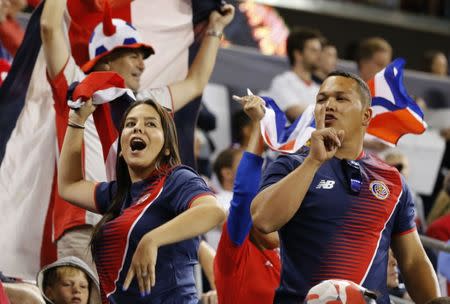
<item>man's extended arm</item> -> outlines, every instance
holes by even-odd
[[[417,231],[414,231],[403,235],[395,236],[392,238],[391,247],[398,262],[401,273],[405,281],[408,292],[415,303],[425,303],[430,300],[440,296],[438,281],[432,265],[425,252],[420,241]]]
[[[169,85],[173,100],[174,108],[173,110],[176,111],[180,109],[192,100],[202,94],[203,90],[207,84],[212,73],[216,59],[217,54],[220,44],[220,37],[214,36],[214,33],[222,33],[224,29],[232,20],[234,16],[234,7],[229,4],[222,7],[222,11],[223,15],[216,11],[211,13],[209,20],[208,30],[211,30],[213,34],[208,34],[204,37],[199,50],[190,68],[186,79],[176,83]]]
[[[49,76],[53,79],[63,68],[69,57],[69,50],[62,26],[64,12],[66,5],[66,0],[46,0],[41,17],[41,36],[44,53],[47,65],[47,69]]]

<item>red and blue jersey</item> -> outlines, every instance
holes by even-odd
[[[191,203],[197,198],[204,195],[211,195],[210,191],[203,180],[191,169],[185,166],[179,166],[174,169],[161,173],[155,173],[145,180],[133,183],[131,189],[123,205],[120,215],[102,226],[101,235],[96,241],[97,250],[95,260],[101,284],[103,303],[198,303],[194,277],[194,265],[198,263],[197,254],[199,242],[198,237],[159,247],[156,268],[156,283],[147,297],[141,297],[135,278],[126,292],[121,289],[126,276],[135,250],[139,242],[146,233],[171,220],[189,208]],[[117,187],[115,182],[97,184],[95,194],[97,208],[100,213],[105,213],[111,203]]]
[[[332,279],[344,279],[352,281],[380,294],[378,303],[389,303],[386,281],[388,254],[391,238],[395,234],[405,234],[415,230],[414,209],[411,193],[398,171],[374,156],[367,154],[356,160],[360,175],[358,191],[350,186],[354,181],[348,165],[349,161],[333,158],[323,164],[316,173],[298,211],[279,231],[282,263],[281,282],[276,294],[274,303],[297,303],[303,300],[309,289],[323,280]],[[299,166],[307,155],[308,150],[292,155],[283,155],[267,168],[263,177],[261,189],[263,189],[279,181]],[[275,203],[283,204],[282,200]]]

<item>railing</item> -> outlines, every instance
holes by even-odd
[[[446,243],[441,241],[424,235],[420,235],[420,239],[424,247],[439,251],[444,252],[450,253],[450,245]]]

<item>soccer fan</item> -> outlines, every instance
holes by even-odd
[[[42,268],[37,275],[37,284],[47,304],[68,304],[72,303],[87,304],[97,304],[101,302],[99,283],[94,273],[85,262],[76,257],[70,256],[61,259],[53,263]]]
[[[234,17],[234,6],[224,5],[221,13],[216,11],[210,14],[208,29],[196,58],[191,67],[185,80],[160,88],[140,88],[139,83],[144,67],[144,59],[154,53],[153,47],[143,43],[134,27],[122,20],[108,18],[108,10],[106,9],[105,20],[96,27],[90,39],[89,48],[90,60],[80,68],[75,62],[68,48],[65,35],[62,28],[65,0],[47,0],[41,18],[41,32],[44,54],[46,59],[48,80],[52,88],[56,115],[57,136],[60,149],[62,145],[69,111],[66,98],[68,87],[71,83],[82,80],[90,71],[115,71],[123,77],[127,87],[137,93],[137,100],[154,99],[163,106],[176,111],[202,92],[212,72],[223,29]],[[53,216],[52,238],[57,244],[58,257],[74,255],[90,262],[91,258],[85,254],[92,230],[92,226],[99,220],[95,215],[62,200],[56,191],[57,185],[53,184],[53,210],[49,210]],[[84,170],[86,178],[90,180],[104,180],[106,175],[110,180],[114,175],[115,147],[104,141],[107,135],[118,131],[107,128],[114,125],[111,115],[107,114],[97,119],[90,117],[86,123],[85,136],[85,165]],[[111,103],[111,112],[120,118],[125,108],[116,103]],[[107,163],[105,174],[104,157]],[[196,117],[186,117],[187,121]],[[109,108],[104,111],[109,114]]]
[[[362,40],[359,44],[356,53],[356,57],[355,59],[360,77],[366,82],[373,78],[376,74],[388,65],[392,59],[392,47],[385,39],[378,37],[372,37]],[[364,148],[376,153],[381,152],[389,147],[387,145],[369,134],[367,134],[364,143]]]
[[[390,44],[384,39],[379,37],[372,37],[362,40],[359,44],[356,53],[356,57],[355,59],[360,77],[365,81],[372,79],[376,74],[384,68],[391,62],[392,58],[392,48]]]
[[[254,96],[247,96],[241,100],[245,111],[252,121],[252,132],[250,136],[249,143],[238,166],[234,183],[233,194],[227,220],[223,227],[215,262],[214,272],[219,303],[273,303],[275,289],[279,284],[281,264],[278,252],[279,242],[277,234],[273,233],[266,235],[253,228],[250,213],[250,203],[257,192],[261,177],[261,171],[263,163],[261,156],[264,151],[260,130],[259,122],[264,115],[264,102],[261,98]]]
[[[303,301],[308,290],[317,283],[329,279],[344,279],[355,282],[379,294],[378,303],[389,303],[386,278],[389,245],[393,249],[410,295],[415,302],[422,303],[439,296],[437,278],[420,242],[414,221],[414,206],[410,190],[397,170],[370,154],[363,151],[363,138],[372,115],[370,91],[366,83],[356,75],[343,72],[334,72],[329,75],[320,87],[315,108],[316,130],[312,133],[309,148],[301,149],[295,154],[281,156],[267,168],[264,174],[260,191],[252,203],[251,210],[254,227],[265,233],[279,231],[282,263],[281,283],[276,293],[274,302],[289,303]]]
[[[326,40],[322,41],[322,50],[320,56],[318,68],[313,72],[312,79],[319,85],[321,84],[328,74],[336,70],[336,66],[338,57],[337,49],[335,45]]]
[[[423,71],[434,74],[434,75],[442,77],[447,77],[448,75],[448,62],[447,58],[443,52],[435,50],[430,50],[426,52],[425,52],[423,56]]]
[[[95,108],[90,99],[78,110],[69,112],[68,126],[59,162],[58,189],[62,197],[73,204],[103,215],[102,219],[97,225],[91,240],[93,254],[100,281],[103,303],[198,303],[197,293],[194,279],[194,266],[197,262],[199,240],[197,236],[204,233],[224,220],[225,214],[203,180],[191,168],[180,165],[176,131],[172,116],[161,106],[152,100],[138,101],[130,105],[124,114],[121,124],[116,169],[117,181],[96,183],[84,179],[82,169],[82,146],[84,134],[84,124]]]
[[[287,40],[287,53],[291,69],[275,77],[272,81],[269,90],[264,94],[272,97],[277,103],[281,110],[283,110],[290,121],[294,121],[305,109],[309,105],[314,103],[319,87],[312,79],[312,73],[319,65],[319,60],[321,52],[321,42],[322,36],[318,31],[307,28],[298,28],[290,33]]]

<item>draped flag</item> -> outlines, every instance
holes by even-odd
[[[314,110],[314,105],[308,106],[301,116],[290,125],[286,127],[287,119],[284,113],[277,105],[273,99],[269,97],[262,97],[266,104],[266,111],[265,115],[261,121],[261,131],[264,141],[272,150],[285,153],[294,153],[306,143],[315,129]]]
[[[42,263],[48,263],[56,258],[51,218],[52,203],[57,195],[52,189],[56,180],[55,168],[58,156],[58,146],[55,125],[55,114],[51,89],[46,79],[45,61],[41,47],[40,30],[40,19],[43,2],[34,11],[29,21],[23,43],[17,53],[11,69],[0,90],[0,193],[2,193],[0,200],[0,228],[6,237],[0,238],[0,260],[1,270],[7,275],[33,280]],[[185,77],[188,69],[188,53],[187,49],[193,40],[193,15],[198,16],[199,9],[192,7],[190,1],[168,0],[134,0],[130,6],[130,0],[109,0],[114,16],[132,22],[138,29],[145,40],[150,42],[155,48],[156,55],[151,57],[150,67],[145,70],[141,83],[142,87],[150,88],[172,83]],[[87,43],[93,29],[102,19],[103,0],[68,0],[64,27],[69,39],[72,55],[80,67],[88,58],[88,48]],[[221,2],[216,0],[202,0],[198,3],[212,2]],[[112,113],[113,122],[117,120],[118,114]]]
[[[407,93],[403,83],[403,69],[405,62],[403,58],[397,58],[384,69],[376,74],[374,78],[368,81],[372,96],[372,102],[373,116],[366,132],[388,143],[397,144],[400,137],[406,134],[422,134],[428,126],[423,119],[424,116],[422,111],[415,101]]]
[[[384,69],[376,74],[374,78],[367,82],[371,91],[372,99],[373,117],[366,132],[387,143],[396,145],[401,136],[407,134],[422,134],[425,130],[427,126],[423,118],[423,112],[413,99],[407,93],[403,83],[403,69],[405,62],[402,58],[398,58],[391,63]],[[285,115],[279,108],[274,100],[268,97],[262,97],[266,104],[266,113],[264,117],[261,121],[261,130],[264,141],[272,150],[285,153],[293,153],[306,144],[315,128],[314,113],[314,105],[310,105],[290,126],[286,126],[287,119]]]
[[[68,101],[68,106],[73,109],[77,109],[81,107],[85,101],[92,97],[92,105],[100,105],[114,100],[125,95],[129,98],[129,101],[133,101],[136,99],[134,93],[126,87],[124,79],[118,74],[114,72],[92,72],[80,83],[75,83],[69,88]]]

